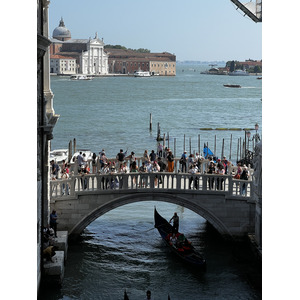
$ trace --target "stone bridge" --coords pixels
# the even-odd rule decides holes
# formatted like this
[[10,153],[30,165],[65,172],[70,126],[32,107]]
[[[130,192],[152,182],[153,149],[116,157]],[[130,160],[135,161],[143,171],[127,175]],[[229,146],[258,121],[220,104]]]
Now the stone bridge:
[[[70,179],[64,180],[58,179],[50,182],[50,208],[56,210],[59,218],[58,230],[67,230],[70,237],[74,237],[82,232],[89,224],[102,215],[111,210],[126,204],[143,201],[161,201],[168,202],[183,206],[195,212],[212,224],[216,230],[226,237],[241,237],[249,233],[253,233],[255,229],[255,202],[253,198],[253,180],[246,181],[233,179],[231,175],[174,173],[137,173],[109,174],[105,175],[99,174],[73,175]],[[241,192],[245,189],[244,194]]]

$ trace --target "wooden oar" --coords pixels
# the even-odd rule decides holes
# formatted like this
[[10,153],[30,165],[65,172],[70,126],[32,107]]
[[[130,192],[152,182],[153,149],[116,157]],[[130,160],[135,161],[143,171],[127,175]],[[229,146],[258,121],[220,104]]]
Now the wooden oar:
[[163,226],[165,224],[161,224],[161,225],[156,226],[158,227],[154,227],[144,232],[148,232],[156,228]]

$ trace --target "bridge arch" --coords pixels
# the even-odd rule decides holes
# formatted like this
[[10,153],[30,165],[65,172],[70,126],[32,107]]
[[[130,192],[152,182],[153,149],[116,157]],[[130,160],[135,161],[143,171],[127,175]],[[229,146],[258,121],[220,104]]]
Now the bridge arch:
[[189,200],[191,199],[183,195],[163,193],[157,193],[153,194],[145,193],[139,193],[137,194],[131,194],[121,195],[118,197],[116,197],[111,201],[107,203],[100,205],[85,216],[70,230],[69,234],[71,238],[78,236],[86,227],[98,218],[108,212],[114,209],[128,204],[145,201],[155,201],[166,202],[174,204],[180,205],[191,210],[205,219],[221,234],[225,236],[231,237],[232,236],[229,229],[227,227],[216,215],[212,213],[202,205],[200,201],[195,204]]

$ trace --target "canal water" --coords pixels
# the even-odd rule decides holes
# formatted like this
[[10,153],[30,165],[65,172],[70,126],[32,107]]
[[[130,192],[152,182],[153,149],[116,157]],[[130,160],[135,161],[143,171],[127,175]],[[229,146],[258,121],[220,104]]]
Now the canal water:
[[[40,299],[123,299],[125,288],[130,300],[144,299],[147,289],[151,290],[155,299],[177,299],[261,299],[261,268],[254,261],[247,243],[234,244],[223,240],[213,228],[200,216],[185,208],[165,202],[142,201],[115,209],[102,216],[89,225],[82,234],[79,241],[70,245],[65,270],[65,277],[61,289],[44,289]],[[215,135],[217,137],[216,154],[220,156],[223,137],[225,144],[225,156],[230,157],[230,139],[232,134],[232,160],[235,164],[237,140],[244,137],[244,131],[231,130],[219,131],[214,130],[206,131],[199,128],[254,128],[255,123],[261,124],[261,99],[262,95],[261,80],[257,80],[255,76],[239,77],[204,75],[199,73],[209,66],[177,65],[177,77],[162,77],[140,78],[128,77],[96,78],[91,81],[71,81],[66,77],[51,77],[51,88],[54,94],[54,109],[60,118],[54,130],[54,138],[51,145],[52,149],[68,148],[69,141],[76,138],[78,148],[85,148],[97,153],[104,148],[109,157],[114,157],[122,149],[135,152],[138,157],[146,150],[156,149],[156,136],[157,122],[160,122],[161,133],[170,133],[170,148],[174,150],[174,140],[176,139],[176,156],[180,155],[184,147],[184,134],[186,138],[185,148],[189,151],[188,139],[191,138],[192,151],[198,151],[198,135],[200,134],[201,148],[206,141],[214,148]],[[159,234],[154,227],[154,207],[168,220],[176,210],[180,218],[180,228],[207,260],[207,271],[203,272],[187,266],[172,255],[161,241]],[[222,87],[227,84],[239,84],[243,87],[236,89]],[[153,131],[149,131],[150,112],[153,120]]]

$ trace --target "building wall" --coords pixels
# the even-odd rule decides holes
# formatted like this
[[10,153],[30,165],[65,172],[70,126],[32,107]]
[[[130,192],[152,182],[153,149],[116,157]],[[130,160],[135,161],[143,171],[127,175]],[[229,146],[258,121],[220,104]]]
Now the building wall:
[[52,58],[50,60],[50,73],[65,74],[76,74],[76,59],[72,59]]
[[103,48],[103,43],[99,42],[99,40],[95,40],[93,41],[88,43],[87,47],[87,51],[86,51],[82,53],[81,62],[81,69],[80,73],[85,74],[91,75],[108,74],[108,57]]
[[176,74],[176,62],[172,61],[151,61],[150,64],[150,70],[151,74],[157,74],[165,76],[175,76]]
[[150,63],[148,60],[137,60],[129,59],[131,60],[121,59],[108,59],[109,67],[109,73],[126,74],[130,73],[131,74],[139,70],[146,71],[150,71],[149,67]]
[[62,44],[60,43],[58,43],[54,42],[56,43],[51,43],[50,48],[50,55],[56,54],[56,53],[60,52],[62,48]]
[[39,293],[39,289],[42,278],[43,262],[42,255],[42,245],[43,227],[47,227],[49,220],[50,198],[49,185],[50,187],[49,168],[49,151],[50,141],[53,137],[52,132],[59,116],[55,114],[53,107],[53,94],[50,88],[50,77],[49,73],[50,63],[50,43],[48,32],[48,9],[49,1],[38,0],[37,3],[37,99],[35,103],[37,103],[37,136],[37,290]]
[[157,74],[165,76],[176,76],[176,56],[172,54],[164,52],[162,53],[139,53],[131,50],[113,49],[106,49],[108,56],[109,73],[132,74],[138,70],[151,72],[153,74]]

